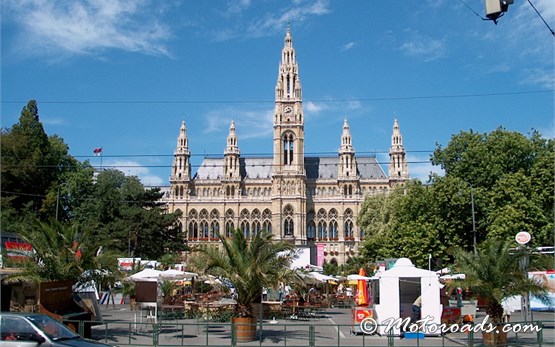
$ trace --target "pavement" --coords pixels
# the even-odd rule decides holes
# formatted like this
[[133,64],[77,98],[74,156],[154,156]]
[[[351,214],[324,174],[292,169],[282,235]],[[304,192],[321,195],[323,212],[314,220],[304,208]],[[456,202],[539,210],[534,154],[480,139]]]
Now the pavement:
[[[104,324],[93,327],[93,339],[121,346],[231,346],[231,323],[206,322],[201,319],[156,319],[157,325],[152,325],[155,321],[154,315],[142,310],[132,311],[128,305],[101,305]],[[351,309],[345,308],[329,308],[321,315],[302,320],[280,319],[264,320],[262,326],[258,325],[256,341],[237,344],[241,346],[319,346],[388,346],[388,336],[354,334],[353,330]],[[526,345],[538,345],[538,335],[543,336],[543,346],[555,346],[555,314],[551,312],[533,312],[533,320],[541,320],[545,325],[540,333],[522,333],[516,334],[512,332],[508,333],[509,346]],[[443,336],[428,336],[416,338],[389,337],[389,342],[396,346],[469,346],[469,333],[448,333]],[[515,325],[524,324],[519,312],[514,312],[510,322]],[[482,333],[477,333],[474,337],[474,345],[482,344]],[[479,323],[483,321],[485,314],[479,312],[474,322]],[[158,334],[152,334],[158,325],[159,329]]]

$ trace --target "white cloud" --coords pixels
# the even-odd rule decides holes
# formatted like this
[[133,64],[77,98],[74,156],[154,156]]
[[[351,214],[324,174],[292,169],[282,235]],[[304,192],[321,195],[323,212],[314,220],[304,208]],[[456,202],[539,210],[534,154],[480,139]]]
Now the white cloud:
[[427,182],[431,173],[439,174],[443,176],[444,173],[440,166],[434,166],[431,164],[429,155],[424,156],[420,156],[408,154],[407,157],[409,174],[411,178],[416,178],[423,182]]
[[125,160],[104,160],[103,166],[118,170],[122,172],[128,176],[137,176],[140,180],[143,185],[148,186],[159,186],[167,183],[167,181],[151,173],[148,167],[146,167],[139,163],[135,161]]
[[229,107],[212,111],[205,117],[206,123],[204,133],[210,133],[225,132],[227,134],[232,119],[235,122],[237,134],[240,142],[243,139],[267,137],[272,134],[273,128],[273,109],[267,110],[262,109],[254,111],[251,109],[247,110]]
[[313,1],[302,0],[298,1],[294,1],[293,6],[280,11],[268,13],[264,16],[255,20],[247,28],[247,36],[256,37],[260,37],[270,35],[276,32],[283,31],[285,22],[286,24],[289,20],[295,23],[301,23],[314,16],[320,16],[330,13],[329,4],[329,0],[319,0]]
[[322,103],[318,103],[310,101],[309,101],[303,104],[303,110],[306,112],[314,114],[317,114],[327,109],[327,107],[326,105]]
[[[27,47],[21,47],[21,50],[30,54],[48,54],[55,55],[88,54],[97,53],[102,50],[112,48],[154,55],[170,55],[163,42],[170,37],[169,28],[152,15],[153,11],[146,0],[104,0],[82,1],[14,0],[6,2],[7,10],[21,27],[22,35],[19,42]],[[32,46],[32,51],[28,46]]]
[[356,43],[354,42],[350,42],[346,44],[341,47],[341,51],[346,51],[351,49],[355,47],[356,45]]
[[428,36],[422,34],[416,31],[410,31],[410,40],[406,42],[401,45],[400,50],[407,55],[413,57],[418,57],[422,58],[425,62],[430,62],[438,59],[444,57],[446,52],[445,43],[443,40],[434,39]]

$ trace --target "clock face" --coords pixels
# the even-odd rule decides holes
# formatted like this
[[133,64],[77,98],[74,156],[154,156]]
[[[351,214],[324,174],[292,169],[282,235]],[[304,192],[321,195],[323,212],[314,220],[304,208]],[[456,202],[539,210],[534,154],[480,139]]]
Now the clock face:
[[292,108],[289,106],[288,106],[284,108],[284,112],[286,113],[290,113],[292,112]]

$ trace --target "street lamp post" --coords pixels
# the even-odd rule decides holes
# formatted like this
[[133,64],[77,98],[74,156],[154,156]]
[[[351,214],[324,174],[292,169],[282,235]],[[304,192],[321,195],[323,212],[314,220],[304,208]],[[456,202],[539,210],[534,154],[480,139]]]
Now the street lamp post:
[[475,252],[476,250],[476,246],[477,242],[476,235],[475,214],[474,201],[474,190],[472,186],[471,189],[471,204],[472,218],[472,222],[473,242],[473,246]]

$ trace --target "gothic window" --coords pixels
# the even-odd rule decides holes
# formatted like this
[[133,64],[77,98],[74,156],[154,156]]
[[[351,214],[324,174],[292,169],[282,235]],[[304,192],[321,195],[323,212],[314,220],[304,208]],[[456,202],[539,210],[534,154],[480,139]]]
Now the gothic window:
[[189,217],[190,219],[194,219],[198,218],[198,214],[196,210],[194,209],[192,209],[189,213]]
[[338,225],[337,221],[333,220],[330,222],[329,229],[329,237],[333,239],[338,237]]
[[201,210],[199,215],[200,219],[208,219],[208,211],[205,209],[203,209]]
[[319,221],[318,226],[318,239],[323,239],[327,238],[327,226],[325,221]]
[[252,215],[252,219],[259,219],[261,218],[261,214],[259,210],[258,209],[254,209],[251,215]]
[[262,229],[268,231],[270,233],[272,232],[271,221],[267,220],[266,220],[263,222]]
[[229,238],[230,237],[232,237],[234,227],[234,223],[230,220],[229,219],[226,223],[225,230],[225,236]]
[[197,239],[199,238],[198,231],[198,226],[196,221],[191,221],[189,224],[189,238],[192,239]]
[[329,217],[330,219],[334,219],[338,218],[338,213],[336,209],[334,208],[332,208],[329,212]]
[[209,229],[207,221],[203,220],[200,223],[200,225],[201,237],[206,238],[210,237],[209,236]]
[[289,237],[293,236],[294,234],[294,225],[293,221],[291,217],[287,217],[284,222],[284,236]]
[[219,222],[217,221],[212,221],[210,228],[211,229],[211,233],[210,237],[218,237],[219,233]]
[[285,134],[284,134],[282,139],[283,143],[283,156],[284,154],[283,163],[285,165],[292,165],[293,161],[294,147],[294,138],[292,133],[287,133]]
[[326,219],[327,218],[327,214],[325,210],[324,209],[320,209],[318,212],[317,216],[318,220],[322,219]]
[[218,210],[214,209],[210,212],[210,219],[219,219],[219,214]]
[[316,228],[315,223],[313,220],[309,220],[307,224],[307,240],[314,240],[316,237]]
[[260,221],[256,220],[252,222],[252,230],[253,236],[254,236],[260,232],[262,230],[261,227]]
[[346,219],[344,225],[344,236],[347,237],[353,237],[353,223],[350,219]]
[[271,221],[272,215],[272,214],[270,210],[269,209],[265,209],[263,212],[263,219],[270,219]]
[[240,214],[240,218],[243,219],[249,219],[250,217],[250,215],[247,209],[243,209]]
[[250,227],[248,221],[245,220],[241,222],[241,230],[243,231],[245,238],[249,239],[250,237]]
[[226,219],[232,219],[234,218],[234,214],[233,210],[229,209],[226,212]]

